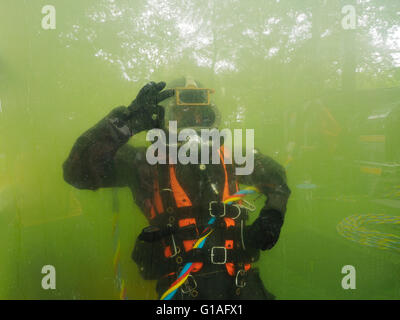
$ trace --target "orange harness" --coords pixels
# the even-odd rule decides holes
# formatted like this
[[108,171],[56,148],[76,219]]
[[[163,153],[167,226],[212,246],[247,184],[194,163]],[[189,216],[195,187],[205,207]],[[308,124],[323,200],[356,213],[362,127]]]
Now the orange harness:
[[[192,203],[191,201],[177,179],[175,171],[175,165],[169,164],[169,177],[172,194],[177,208],[192,207]],[[161,215],[165,212],[163,202],[160,193],[158,174],[155,175],[153,185],[153,198],[148,205],[149,207],[149,219],[151,220],[157,217],[157,215]],[[224,171],[225,178],[222,202],[223,201],[232,195],[229,190],[229,177],[226,165],[224,161],[223,152],[225,151],[221,145],[219,152]],[[199,231],[197,227],[197,222],[195,218],[178,219],[178,227],[181,228],[186,227],[194,224],[197,235],[199,235]],[[190,240],[183,240],[183,244],[185,252],[191,251],[197,239],[192,239]],[[235,263],[227,262],[224,264],[229,275],[234,276],[235,274]],[[233,250],[235,245],[234,240],[230,239],[225,239],[224,247],[228,250]],[[223,219],[227,228],[235,227],[236,223],[234,219],[225,217]],[[167,259],[173,256],[173,254],[170,245],[164,245],[164,255]],[[203,266],[203,262],[193,262],[194,267],[192,272],[198,272]],[[249,270],[252,264],[244,264],[244,270]],[[236,192],[239,190],[237,180],[235,183]]]

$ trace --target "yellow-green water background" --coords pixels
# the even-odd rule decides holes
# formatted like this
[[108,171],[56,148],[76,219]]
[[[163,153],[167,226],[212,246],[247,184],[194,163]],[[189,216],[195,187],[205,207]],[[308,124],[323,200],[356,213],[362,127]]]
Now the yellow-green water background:
[[[36,0],[22,1],[0,0],[0,299],[119,299],[113,271],[114,239],[112,233],[112,190],[85,191],[74,189],[62,180],[62,165],[77,137],[118,105],[128,104],[148,80],[167,81],[189,73],[216,91],[216,100],[223,117],[222,128],[255,128],[255,146],[285,165],[292,193],[281,237],[275,248],[263,254],[258,264],[264,284],[280,299],[395,299],[400,297],[400,243],[387,248],[384,233],[400,237],[399,225],[392,222],[357,229],[354,221],[349,223],[347,238],[339,227],[347,217],[383,214],[397,218],[400,206],[399,152],[400,58],[400,4],[398,0],[330,1],[306,0],[186,1]],[[155,299],[154,283],[142,280],[130,256],[135,238],[146,223],[127,189],[119,189],[120,210],[121,270],[127,285],[127,297],[133,299]],[[357,289],[345,291],[341,285],[343,265],[353,265],[357,272]],[[56,290],[43,290],[41,268],[48,264],[56,266]],[[42,7],[49,4],[56,8],[56,30],[42,29]],[[342,7],[349,4],[356,9],[357,26],[355,30],[344,30]],[[373,246],[368,241],[370,235],[355,239],[354,233],[372,230],[384,240]],[[141,143],[144,135],[132,139],[131,143]]]

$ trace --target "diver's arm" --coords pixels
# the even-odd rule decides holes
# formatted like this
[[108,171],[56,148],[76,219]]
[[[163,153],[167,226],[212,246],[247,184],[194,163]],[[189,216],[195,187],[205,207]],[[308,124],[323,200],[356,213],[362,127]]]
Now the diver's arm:
[[265,205],[261,210],[258,218],[254,221],[252,225],[246,227],[244,234],[244,245],[263,250],[270,249],[277,243],[279,237],[281,228],[283,224],[286,211],[287,202],[291,192],[287,184],[285,170],[281,165],[271,158],[255,151],[254,158],[254,169],[251,175],[244,176],[239,176],[239,182],[248,185],[256,186],[267,198]]
[[[124,120],[123,114],[127,112],[127,108],[122,106],[116,108],[109,114],[95,125],[80,136],[75,143],[67,159],[63,165],[63,172],[65,181],[77,188],[95,190],[102,187],[106,187],[125,186],[124,175],[117,176],[117,172],[116,168],[118,163],[117,152],[129,139],[135,130],[129,122]],[[134,154],[134,148],[127,145],[124,147],[123,154]]]
[[81,135],[77,140],[72,149],[69,156],[63,165],[64,177],[65,181],[78,188],[95,190],[101,187],[106,187],[125,186],[130,179],[130,175],[134,174],[136,154],[135,148],[125,145],[131,136],[144,130],[148,130],[159,126],[159,119],[162,119],[163,113],[163,109],[156,104],[174,93],[170,91],[159,92],[166,86],[164,82],[157,83],[151,82],[142,88],[136,98],[129,107],[120,106],[116,108],[94,126]]

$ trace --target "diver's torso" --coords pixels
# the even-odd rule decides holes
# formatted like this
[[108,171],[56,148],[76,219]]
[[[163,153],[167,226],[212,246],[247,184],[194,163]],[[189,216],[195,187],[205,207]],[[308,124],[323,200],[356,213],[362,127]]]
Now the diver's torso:
[[[161,295],[170,285],[174,281],[186,262],[195,261],[196,266],[191,273],[191,281],[195,281],[196,289],[187,294],[180,290],[174,299],[191,299],[195,298],[208,299],[224,299],[239,298],[242,294],[241,288],[237,286],[238,272],[243,272],[249,270],[250,264],[258,259],[258,251],[243,252],[242,239],[243,226],[248,217],[247,210],[231,206],[226,206],[226,212],[220,207],[214,210],[209,203],[220,203],[229,195],[234,194],[237,190],[238,186],[234,172],[234,165],[221,162],[217,164],[162,164],[152,166],[144,163],[138,170],[140,187],[132,190],[136,203],[140,206],[150,225],[163,228],[168,225],[175,227],[174,235],[163,238],[159,243],[159,250],[157,244],[152,244],[151,249],[153,253],[158,252],[152,262],[157,275],[152,279],[158,279],[157,291]],[[190,255],[194,245],[204,234],[208,226],[214,230],[207,238],[204,245],[201,249],[202,254],[199,260],[191,260]],[[260,296],[264,299],[265,295],[261,281],[257,279],[248,291],[252,292],[254,288],[260,288]],[[215,223],[209,224],[214,219]],[[181,191],[185,192],[182,197]],[[198,292],[193,296],[193,292]]]
[[[194,207],[199,207],[200,208],[211,201],[220,201],[222,200],[225,183],[225,171],[222,164],[218,164],[196,165],[192,164],[186,165],[177,164],[176,167],[176,176],[183,189],[187,191],[188,196],[191,200]],[[230,189],[234,194],[234,185],[235,179],[229,172],[228,181],[230,185]]]
[[[138,173],[137,183],[131,183],[135,187],[131,187],[135,201],[152,225],[164,224],[163,219],[154,219],[164,215],[179,215],[180,209],[172,191],[171,180],[171,175],[172,169],[177,182],[188,198],[191,203],[190,208],[192,215],[205,222],[210,217],[209,212],[209,203],[213,201],[222,201],[226,193],[233,194],[237,191],[237,182],[234,173],[234,165],[230,164],[219,163],[215,164],[188,164],[184,165],[180,163],[174,164],[162,164],[150,165],[146,163],[141,164],[137,169]],[[155,202],[155,191],[161,195],[162,209],[158,208]],[[156,184],[158,184],[158,191],[154,189]]]

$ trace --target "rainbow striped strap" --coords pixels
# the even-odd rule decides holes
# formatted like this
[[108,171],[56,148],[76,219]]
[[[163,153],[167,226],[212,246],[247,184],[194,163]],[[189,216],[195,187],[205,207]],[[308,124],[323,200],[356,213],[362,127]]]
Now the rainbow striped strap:
[[[175,294],[179,288],[179,287],[183,285],[183,284],[189,276],[194,266],[194,264],[190,262],[186,264],[180,273],[177,279],[171,285],[167,291],[162,295],[160,299],[163,300],[168,300],[172,299]],[[193,247],[194,248],[203,248],[204,245],[207,238],[213,231],[214,230],[209,227],[217,220],[215,218],[211,218],[208,223],[208,226],[203,230],[202,235],[196,242]]]

